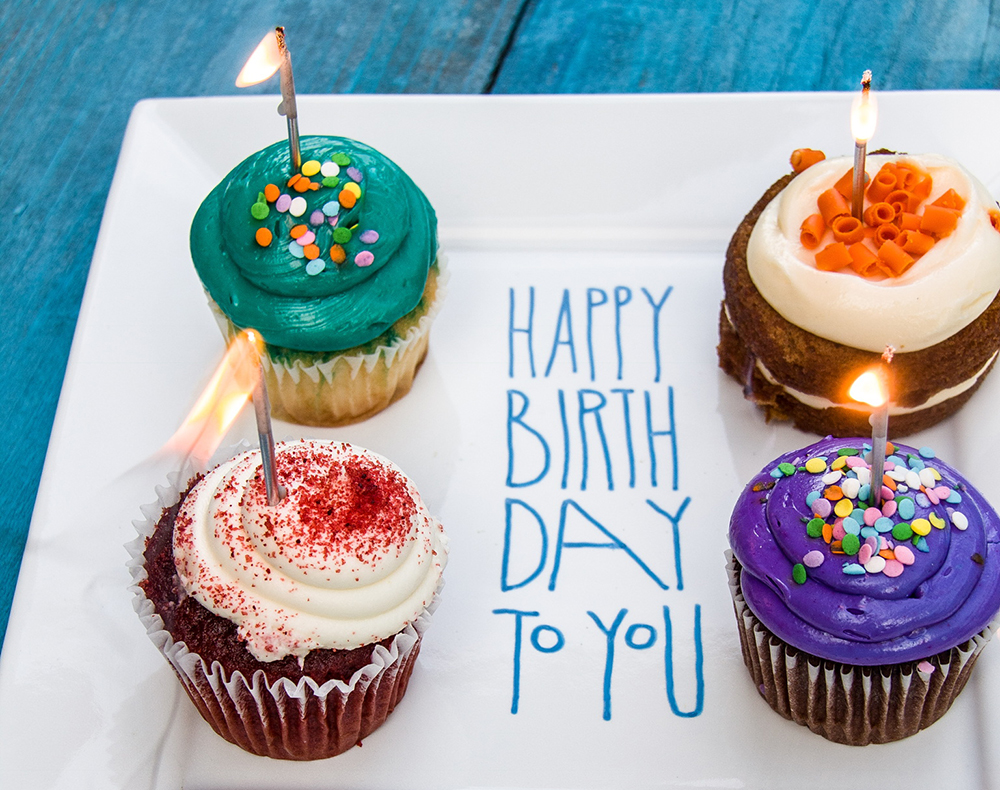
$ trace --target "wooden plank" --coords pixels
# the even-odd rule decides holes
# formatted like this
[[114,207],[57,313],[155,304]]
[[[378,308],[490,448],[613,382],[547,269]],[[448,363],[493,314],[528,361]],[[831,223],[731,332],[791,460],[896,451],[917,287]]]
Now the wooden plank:
[[847,0],[727,0],[723,2],[624,0],[534,0],[528,8],[493,88],[499,93],[691,92],[855,89],[865,68],[873,69],[877,90],[995,88],[1000,87],[1000,10],[985,1],[926,0],[918,3],[860,3]]
[[[134,103],[145,97],[236,94],[235,75],[265,32],[276,24],[285,24],[300,93],[359,92],[481,92],[489,82],[523,0],[369,0],[363,4],[313,0],[280,6],[244,0],[183,4],[102,2],[98,0],[40,0],[0,3],[0,151],[0,174],[6,210],[0,214],[0,233],[8,253],[0,269],[0,411],[5,417],[4,441],[8,451],[0,454],[0,477],[7,495],[4,522],[0,532],[0,636],[5,631],[10,603],[88,268],[128,116]],[[246,92],[277,94],[276,80]],[[143,254],[141,238],[136,238],[136,256]]]

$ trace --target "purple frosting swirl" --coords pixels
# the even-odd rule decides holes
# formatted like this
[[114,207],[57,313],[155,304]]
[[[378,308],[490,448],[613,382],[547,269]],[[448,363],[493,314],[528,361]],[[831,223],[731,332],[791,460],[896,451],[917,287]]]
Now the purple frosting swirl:
[[[815,517],[810,495],[821,497],[830,484],[822,481],[843,447],[862,451],[864,440],[825,438],[815,444],[780,457],[755,476],[743,492],[730,519],[729,541],[742,567],[741,586],[748,605],[761,622],[784,642],[819,657],[853,665],[882,665],[922,659],[959,645],[983,629],[1000,608],[1000,519],[982,495],[949,466],[934,458],[922,458],[918,451],[900,444],[887,464],[919,470],[922,464],[939,472],[941,480],[934,485],[954,493],[935,504],[935,497],[901,483],[894,500],[910,499],[915,513],[908,519],[896,512],[891,522],[922,525],[921,519],[943,523],[943,528],[932,527],[926,537],[897,538],[887,531],[874,537],[891,552],[896,545],[905,545],[914,560],[894,576],[862,569],[857,556],[833,552],[823,537],[809,537],[806,524]],[[808,576],[802,585],[793,580],[793,569],[810,552],[819,550],[824,560],[818,567],[803,568]],[[802,468],[810,458],[824,458],[827,463],[823,472],[811,473]],[[791,475],[776,471],[783,462],[795,468]],[[838,517],[832,513],[824,521],[833,525]],[[863,509],[869,506],[858,498],[854,507]],[[857,575],[845,572],[845,565],[852,565]]]

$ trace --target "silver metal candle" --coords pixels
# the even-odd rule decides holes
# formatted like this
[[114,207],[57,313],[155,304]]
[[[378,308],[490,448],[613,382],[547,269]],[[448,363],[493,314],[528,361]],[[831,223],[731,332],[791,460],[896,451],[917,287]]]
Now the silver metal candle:
[[298,172],[302,166],[297,117],[297,107],[293,73],[290,53],[286,46],[283,26],[279,26],[274,29],[280,56],[280,85],[282,100],[277,111],[286,118],[288,133],[291,162],[293,166],[293,172]]
[[[276,506],[286,494],[284,487],[280,485],[277,477],[275,461],[275,451],[269,401],[263,365],[258,364],[258,376],[251,396],[254,407],[268,506]],[[252,333],[249,338],[254,341]]]
[[887,346],[881,358],[884,364],[880,372],[880,376],[884,399],[883,404],[876,408],[869,419],[872,429],[871,480],[872,501],[875,508],[882,508],[882,485],[886,453],[890,399],[888,391],[886,369],[891,362],[895,352],[893,346]]
[[278,26],[274,31],[266,34],[252,54],[236,79],[236,87],[246,87],[260,83],[272,77],[276,72],[280,72],[280,85],[282,100],[278,106],[278,112],[286,117],[289,143],[291,173],[297,173],[301,167],[301,155],[297,117],[297,107],[291,59],[285,40],[284,27]]
[[867,143],[874,131],[875,119],[875,109],[874,100],[870,93],[872,74],[870,70],[865,70],[861,83],[862,91],[861,96],[856,99],[852,108],[851,124],[855,143],[852,190],[852,216],[861,222],[863,213],[865,178],[865,168]]

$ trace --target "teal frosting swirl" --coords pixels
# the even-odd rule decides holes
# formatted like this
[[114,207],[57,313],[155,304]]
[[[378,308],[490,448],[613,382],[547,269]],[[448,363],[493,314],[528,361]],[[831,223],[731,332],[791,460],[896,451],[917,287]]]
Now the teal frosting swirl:
[[[418,304],[437,249],[436,216],[425,195],[395,163],[371,147],[346,138],[327,136],[301,137],[302,162],[351,161],[341,166],[337,184],[299,193],[285,184],[292,175],[287,142],[276,143],[251,156],[236,166],[202,203],[191,226],[190,245],[194,265],[208,293],[236,326],[256,329],[270,345],[310,352],[338,351],[357,346],[375,338]],[[306,273],[310,259],[294,255],[290,246],[298,244],[289,234],[296,225],[307,225],[325,268],[317,274]],[[304,198],[308,207],[298,218],[263,199],[266,184],[275,184],[284,195]],[[351,181],[357,182],[361,194],[353,208],[338,206],[338,194]],[[324,207],[337,213],[337,241],[328,216],[321,224],[310,223]],[[264,248],[255,239],[256,230],[263,227],[272,233],[272,241]],[[338,241],[346,254],[344,262],[335,264],[329,252]],[[321,185],[324,176],[316,174],[311,181]],[[347,229],[351,239],[341,241]]]

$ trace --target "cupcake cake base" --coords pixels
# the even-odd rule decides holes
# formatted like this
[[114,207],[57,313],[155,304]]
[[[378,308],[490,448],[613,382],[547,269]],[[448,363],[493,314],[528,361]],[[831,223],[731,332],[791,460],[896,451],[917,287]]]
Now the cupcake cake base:
[[740,585],[741,567],[731,551],[727,551],[727,568],[744,662],[760,694],[776,713],[834,742],[858,746],[896,741],[911,736],[934,723],[946,713],[967,682],[976,659],[991,637],[997,621],[963,644],[922,661],[883,666],[851,666],[817,657],[791,646],[774,636],[752,612],[744,599]]

